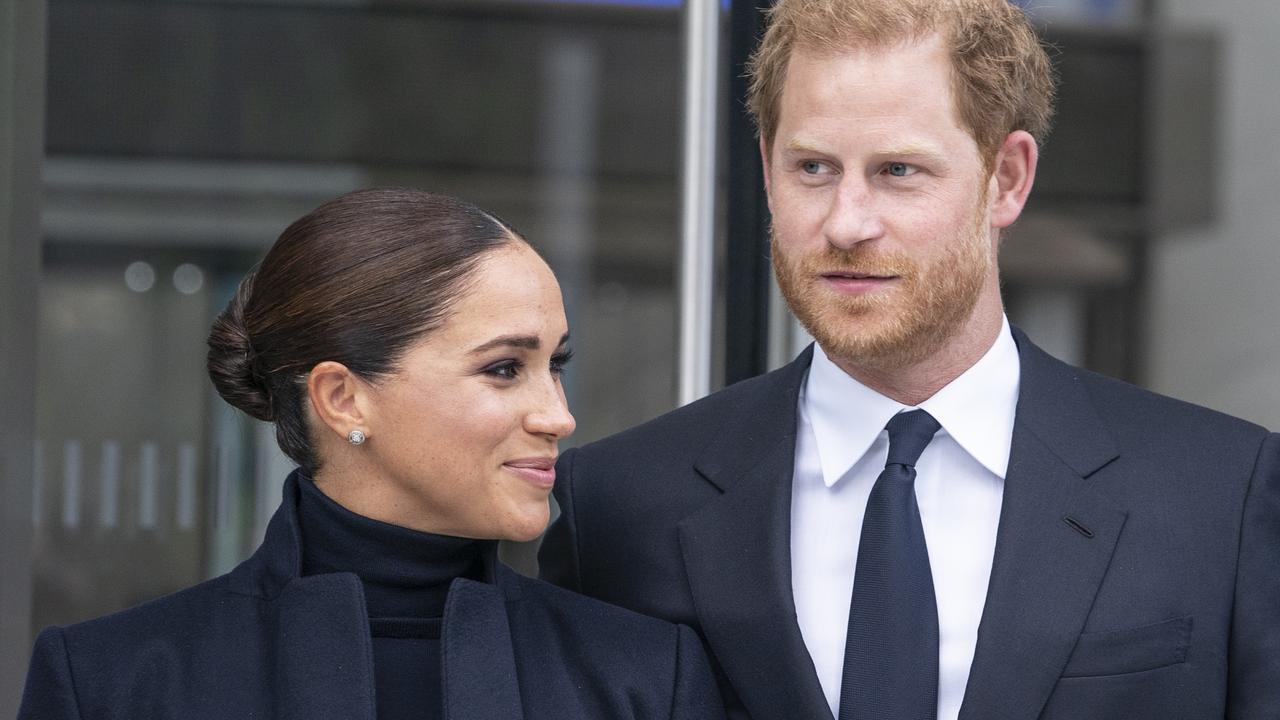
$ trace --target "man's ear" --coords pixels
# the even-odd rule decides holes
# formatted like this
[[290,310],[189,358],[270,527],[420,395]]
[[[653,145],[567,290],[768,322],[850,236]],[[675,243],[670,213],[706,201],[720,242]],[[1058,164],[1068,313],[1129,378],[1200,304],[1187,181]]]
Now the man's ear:
[[993,227],[1000,229],[1012,225],[1019,217],[1025,205],[1033,184],[1038,160],[1038,146],[1033,137],[1025,131],[1020,130],[1009,133],[998,152],[993,165],[989,188],[989,202],[990,220]]
[[307,393],[313,410],[323,425],[345,441],[352,430],[359,430],[370,435],[368,385],[343,364],[332,361],[325,361],[316,365],[309,374],[307,380]]
[[762,134],[759,139],[759,148],[762,164],[763,181],[766,192],[766,196],[771,212],[772,210],[771,175],[771,161],[769,144]]

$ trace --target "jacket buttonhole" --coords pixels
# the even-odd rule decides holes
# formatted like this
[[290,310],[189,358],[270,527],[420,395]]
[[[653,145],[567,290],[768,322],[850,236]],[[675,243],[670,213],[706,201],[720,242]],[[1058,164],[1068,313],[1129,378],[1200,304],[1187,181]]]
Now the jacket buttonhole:
[[1078,532],[1086,538],[1093,538],[1095,533],[1085,526],[1080,521],[1069,515],[1063,518],[1063,522],[1074,530]]

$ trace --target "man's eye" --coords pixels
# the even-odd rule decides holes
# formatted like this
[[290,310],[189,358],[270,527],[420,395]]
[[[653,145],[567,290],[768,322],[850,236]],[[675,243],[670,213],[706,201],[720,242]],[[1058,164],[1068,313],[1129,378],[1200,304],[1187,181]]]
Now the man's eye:
[[885,166],[885,171],[890,175],[897,177],[905,177],[914,173],[914,169],[906,163],[898,162],[893,162]]
[[820,174],[824,169],[823,163],[816,161],[803,161],[800,165],[802,172],[812,175]]

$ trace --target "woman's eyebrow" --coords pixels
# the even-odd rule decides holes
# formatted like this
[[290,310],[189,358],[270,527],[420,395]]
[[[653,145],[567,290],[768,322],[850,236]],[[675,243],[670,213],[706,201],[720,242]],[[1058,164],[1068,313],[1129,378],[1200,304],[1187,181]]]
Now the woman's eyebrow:
[[[538,350],[541,346],[540,338],[533,335],[503,335],[490,340],[472,349],[470,354],[479,354],[497,347],[512,347],[531,350]],[[561,338],[556,347],[564,346],[568,341],[570,336],[567,332]]]
[[469,352],[472,354],[479,354],[497,347],[512,347],[524,349],[535,350],[539,349],[541,345],[540,339],[532,335],[503,335],[490,340],[474,348]]
[[[504,334],[471,349],[471,355],[477,355],[487,350],[491,350],[495,347],[519,347],[523,350],[536,350],[543,345],[543,341],[538,340],[538,336],[532,336],[532,334]],[[564,333],[556,347],[562,347],[568,343],[568,333]]]

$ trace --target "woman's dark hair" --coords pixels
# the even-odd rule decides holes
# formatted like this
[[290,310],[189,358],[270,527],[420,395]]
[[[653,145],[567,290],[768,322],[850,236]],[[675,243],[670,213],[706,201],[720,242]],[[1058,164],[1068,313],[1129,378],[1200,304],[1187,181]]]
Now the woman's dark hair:
[[260,420],[274,422],[280,449],[310,473],[320,468],[306,423],[306,376],[317,363],[338,361],[362,378],[375,379],[390,372],[410,345],[445,321],[453,304],[466,289],[469,276],[486,253],[522,240],[510,226],[478,208],[457,199],[406,188],[378,188],[353,192],[325,203],[287,227],[258,266],[244,278],[225,310],[214,321],[208,340],[208,370],[216,390],[231,405]]

